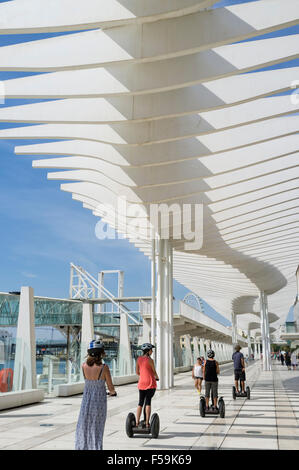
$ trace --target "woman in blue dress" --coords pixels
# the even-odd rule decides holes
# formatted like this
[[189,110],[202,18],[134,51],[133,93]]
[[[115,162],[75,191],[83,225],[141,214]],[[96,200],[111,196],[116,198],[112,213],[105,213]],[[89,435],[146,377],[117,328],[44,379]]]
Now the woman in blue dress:
[[82,368],[85,381],[84,391],[76,431],[75,450],[103,450],[103,436],[107,412],[107,397],[105,384],[106,382],[110,396],[117,396],[112,381],[110,371],[108,366],[102,363],[102,359],[105,355],[103,342],[97,341],[92,341],[88,350],[88,356],[86,362],[82,364]]

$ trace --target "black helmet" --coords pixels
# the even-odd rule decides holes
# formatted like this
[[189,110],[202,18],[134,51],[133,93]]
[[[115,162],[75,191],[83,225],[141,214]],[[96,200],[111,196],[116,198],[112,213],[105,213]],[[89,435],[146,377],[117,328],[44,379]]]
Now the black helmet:
[[99,340],[92,340],[89,345],[89,347],[87,351],[89,355],[94,356],[98,356],[102,354],[104,350],[104,344]]
[[144,352],[150,351],[152,349],[156,347],[150,343],[144,343],[143,345],[142,343],[141,350]]
[[215,352],[214,351],[210,349],[210,350],[207,351],[207,357],[210,358],[214,358],[215,354]]

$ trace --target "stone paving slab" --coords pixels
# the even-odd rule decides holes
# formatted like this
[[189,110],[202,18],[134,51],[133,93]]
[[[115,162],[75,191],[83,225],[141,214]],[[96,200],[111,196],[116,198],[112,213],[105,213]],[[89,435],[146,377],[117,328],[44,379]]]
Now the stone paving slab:
[[[158,391],[153,400],[153,410],[159,413],[161,424],[159,439],[152,439],[148,436],[137,436],[130,440],[125,434],[125,421],[129,410],[135,413],[138,395],[135,383],[117,388],[118,398],[108,398],[108,414],[104,437],[104,450],[160,450],[255,449],[299,449],[299,371],[289,371],[284,367],[274,363],[272,372],[263,372],[258,360],[247,369],[247,379],[251,389],[251,401],[244,398],[232,399],[231,389],[233,382],[232,370],[230,365],[221,368],[223,373],[220,377],[219,388],[219,395],[224,397],[226,408],[226,415],[224,419],[212,416],[199,417],[199,394],[195,391],[190,372],[175,376],[175,388],[169,391]],[[27,449],[38,450],[74,450],[75,430],[83,395],[71,397],[48,398],[42,403],[0,412],[0,449],[15,450]]]

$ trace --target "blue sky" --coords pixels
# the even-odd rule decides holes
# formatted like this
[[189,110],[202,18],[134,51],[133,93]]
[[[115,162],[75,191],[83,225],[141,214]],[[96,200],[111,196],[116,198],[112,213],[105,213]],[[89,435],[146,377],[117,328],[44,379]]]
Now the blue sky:
[[[32,285],[37,295],[60,297],[67,297],[69,286],[69,262],[81,265],[95,275],[99,270],[110,269],[121,269],[125,271],[125,295],[150,295],[150,264],[148,259],[126,240],[113,240],[99,241],[95,235],[95,226],[98,220],[79,203],[71,199],[71,195],[60,191],[60,182],[48,181],[46,177],[48,171],[32,169],[32,158],[28,156],[15,156],[14,145],[24,145],[37,141],[0,141],[0,218],[1,222],[0,239],[0,291],[19,290],[21,285]],[[14,35],[0,36],[0,46],[55,36],[58,34]],[[28,75],[24,73],[0,72],[0,81]],[[182,298],[188,291],[175,281],[174,292],[176,298]],[[3,106],[8,106],[31,102],[28,100],[7,100]],[[298,33],[298,28],[292,28],[271,35],[290,34]],[[240,1],[223,1],[215,6],[221,6],[244,2]],[[16,127],[16,124],[0,124],[0,128]],[[298,61],[294,62],[280,66],[298,66]],[[211,317],[217,318],[216,313],[210,310]],[[113,289],[115,285],[108,283],[107,287]]]

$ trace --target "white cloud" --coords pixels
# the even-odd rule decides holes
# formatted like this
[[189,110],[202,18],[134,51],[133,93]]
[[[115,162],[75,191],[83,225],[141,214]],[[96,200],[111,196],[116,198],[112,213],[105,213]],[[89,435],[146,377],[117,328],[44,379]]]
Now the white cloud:
[[31,278],[36,278],[37,276],[37,275],[32,273],[26,272],[21,272],[21,273],[24,277]]

